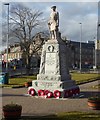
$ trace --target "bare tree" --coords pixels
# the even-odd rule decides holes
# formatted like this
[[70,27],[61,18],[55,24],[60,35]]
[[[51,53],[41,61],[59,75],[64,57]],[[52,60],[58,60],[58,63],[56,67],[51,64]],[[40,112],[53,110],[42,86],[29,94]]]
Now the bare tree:
[[30,60],[33,55],[34,54],[35,54],[40,50],[42,45],[43,45],[44,41],[44,39],[40,36],[44,34],[45,33],[41,32],[36,33],[37,29],[36,28],[40,27],[40,24],[43,20],[41,16],[43,13],[39,11],[35,11],[34,9],[34,11],[28,8],[21,5],[17,5],[12,7],[10,13],[11,11],[10,18],[10,27],[11,35],[15,37],[20,40],[21,49],[25,60],[26,62],[27,69],[31,68],[30,67]]

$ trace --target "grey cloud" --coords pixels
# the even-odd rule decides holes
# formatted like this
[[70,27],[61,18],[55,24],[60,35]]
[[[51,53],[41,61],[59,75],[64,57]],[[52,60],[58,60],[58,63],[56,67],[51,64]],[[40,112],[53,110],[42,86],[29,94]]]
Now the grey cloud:
[[80,39],[79,34],[80,36],[80,27],[79,23],[82,22],[83,24],[82,23],[83,29],[83,41],[86,41],[92,39],[92,36],[96,35],[96,31],[97,27],[96,29],[97,25],[96,27],[97,21],[97,8],[98,10],[97,3],[95,2],[81,2],[83,3],[79,2],[43,2],[45,3],[39,2],[34,3],[26,2],[28,3],[22,2],[22,4],[26,6],[31,8],[32,9],[38,9],[44,12],[43,15],[46,21],[43,25],[44,30],[45,29],[49,29],[47,27],[47,23],[46,23],[49,18],[50,12],[50,8],[52,5],[56,5],[60,15],[60,30],[63,36],[68,36],[70,39],[79,41]]
[[97,22],[98,18],[97,13],[98,15],[97,11],[98,7],[97,8],[97,3],[69,3],[67,4],[66,2],[66,8],[65,5],[60,7],[60,19],[61,21],[60,26],[62,33],[64,36],[68,36],[70,39],[79,41],[80,39],[80,27],[79,23],[82,22],[82,27],[83,31],[82,29],[83,35],[83,41],[92,40],[93,40],[94,35],[96,38]]

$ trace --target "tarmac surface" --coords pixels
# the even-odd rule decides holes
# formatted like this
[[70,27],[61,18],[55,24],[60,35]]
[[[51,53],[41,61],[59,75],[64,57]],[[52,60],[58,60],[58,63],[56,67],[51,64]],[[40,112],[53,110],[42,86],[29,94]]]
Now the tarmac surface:
[[92,109],[88,107],[87,102],[88,97],[92,96],[96,96],[96,95],[100,94],[100,91],[97,89],[95,89],[91,86],[98,85],[96,84],[100,83],[100,80],[97,81],[88,83],[80,85],[79,86],[81,91],[80,95],[73,98],[62,98],[58,99],[52,98],[43,98],[36,96],[35,97],[29,96],[27,94],[27,88],[2,88],[2,95],[0,95],[0,100],[2,97],[2,105],[4,105],[13,102],[13,103],[17,103],[22,105],[22,116],[38,116],[51,115],[62,112],[78,111],[87,112],[93,112],[100,113],[100,111],[96,110],[92,110]]

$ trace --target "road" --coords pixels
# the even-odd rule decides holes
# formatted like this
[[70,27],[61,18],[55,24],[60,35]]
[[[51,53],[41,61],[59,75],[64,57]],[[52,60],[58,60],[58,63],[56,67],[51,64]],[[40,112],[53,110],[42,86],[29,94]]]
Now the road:
[[84,84],[79,86],[81,91],[80,95],[74,98],[63,98],[57,99],[53,98],[49,99],[42,98],[35,96],[36,97],[27,96],[27,88],[18,88],[14,89],[10,88],[3,88],[2,91],[2,96],[1,96],[3,101],[2,104],[5,105],[5,104],[13,102],[13,103],[17,103],[21,104],[23,109],[22,111],[22,115],[25,116],[35,116],[48,115],[55,114],[61,112],[77,111],[90,112],[97,112],[99,113],[100,111],[90,109],[87,104],[87,101],[88,97],[98,95],[98,93],[100,94],[98,90],[99,89],[93,89],[92,86],[97,85],[100,80],[93,82]]

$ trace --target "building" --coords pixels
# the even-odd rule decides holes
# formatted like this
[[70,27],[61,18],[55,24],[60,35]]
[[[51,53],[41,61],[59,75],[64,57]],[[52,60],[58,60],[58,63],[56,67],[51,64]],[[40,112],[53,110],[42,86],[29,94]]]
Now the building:
[[[96,54],[95,49],[100,49],[100,45],[99,47],[98,43],[96,43],[96,47],[94,42],[88,42],[86,43],[81,43],[81,61],[82,69],[87,68],[93,68],[93,66],[95,66],[96,61],[98,61],[97,63],[99,67],[100,65],[100,57],[97,58],[96,55],[100,56],[98,55],[98,51]],[[70,69],[75,69],[77,68],[78,70],[80,63],[80,42],[73,41],[69,41],[67,40],[66,44],[68,47],[68,52],[69,50],[68,55],[69,53],[68,64]],[[18,60],[22,59],[22,54],[21,49],[19,45],[13,45],[15,46],[11,46],[9,52],[8,56],[8,60],[9,62],[15,59]],[[40,50],[38,55],[34,55],[31,60],[31,66],[34,67],[39,67],[41,53]],[[6,51],[4,55],[5,56],[4,59],[5,62],[6,60]],[[97,42],[97,40],[95,41]]]
[[[81,62],[82,68],[92,68],[95,62],[95,57],[94,46],[95,46],[93,42],[90,42],[86,43],[81,43]],[[80,62],[80,42],[71,41],[69,42],[70,46],[69,44],[70,50],[70,55],[69,58],[70,56],[69,63],[69,67],[72,68],[79,68]]]
[[100,39],[97,39],[95,42],[95,51],[96,57],[95,55],[96,58],[95,65],[97,68],[100,67]]
[[[22,53],[21,48],[21,46],[19,44],[18,42],[18,44],[10,45],[8,51],[8,62],[9,66],[15,66],[26,67],[25,60]],[[35,67],[39,66],[39,63],[37,63],[41,61],[39,61],[40,59],[38,55],[33,55],[31,59],[31,67]],[[6,65],[7,59],[7,55],[6,48],[5,50],[2,54],[2,59],[4,66],[6,66],[5,63]]]
[[95,65],[97,68],[100,67],[100,0],[98,3],[98,18],[97,31],[97,41],[96,39],[95,44],[96,58]]
[[[9,46],[8,51],[8,62],[13,61],[11,60],[17,59],[18,60],[22,58],[22,55],[20,47],[18,44],[13,45]],[[2,59],[6,62],[7,61],[7,57],[6,48],[4,52],[2,55]]]

